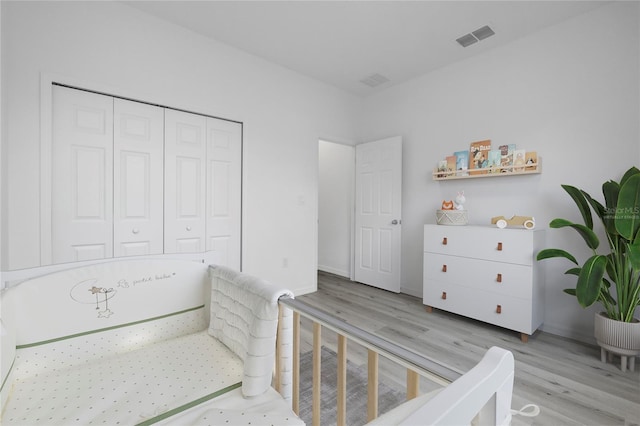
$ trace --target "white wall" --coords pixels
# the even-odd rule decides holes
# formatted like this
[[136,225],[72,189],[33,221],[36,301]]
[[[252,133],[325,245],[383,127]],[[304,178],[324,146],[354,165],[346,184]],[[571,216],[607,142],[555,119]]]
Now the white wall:
[[[3,59],[3,50],[2,48],[3,40],[1,28],[2,28],[2,6],[0,3],[0,194],[4,194],[4,182],[6,181],[4,174],[5,169],[3,160],[4,142],[5,138],[3,129],[4,115],[3,116],[4,110],[3,106],[5,98],[2,93],[3,85],[4,87],[2,67]],[[4,226],[3,201],[4,196],[0,196],[0,260],[3,256],[4,246],[4,237],[3,239],[5,224]],[[0,282],[2,282],[2,269],[0,266]]]
[[350,277],[351,267],[351,248],[352,234],[354,177],[355,161],[355,150],[353,146],[324,141],[319,141],[319,171],[318,194],[318,269],[345,277]]
[[113,94],[244,122],[243,217],[243,269],[286,286],[299,293],[315,290],[317,254],[317,191],[318,139],[322,136],[336,140],[354,140],[356,117],[361,101],[353,96],[252,56],[152,17],[118,2],[2,2],[3,76],[4,125],[6,134],[3,157],[7,172],[7,190],[2,192],[5,222],[2,270],[34,267],[39,264],[39,209],[40,79],[42,73],[51,73],[102,87],[108,87]]
[[[117,94],[244,122],[244,200],[243,269],[302,292],[315,290],[317,260],[317,225],[318,139],[364,141],[402,134],[404,142],[403,211],[403,291],[421,297],[422,267],[422,224],[435,222],[435,211],[444,198],[451,199],[460,188],[465,190],[471,223],[486,224],[492,215],[532,214],[542,227],[554,217],[580,218],[559,183],[574,183],[596,196],[604,179],[618,178],[624,169],[640,160],[639,100],[640,16],[637,2],[619,2],[393,88],[361,101],[340,91],[149,16],[116,2],[0,2],[2,25],[2,211],[2,270],[33,267],[39,263],[39,121],[41,73],[53,73],[110,88]],[[544,162],[542,175],[433,183],[430,174],[437,161],[455,150],[466,149],[471,141],[490,138],[495,145],[510,143],[538,151]],[[545,330],[580,338],[592,335],[592,313],[581,310],[573,299],[560,291],[573,282],[562,274],[568,265],[548,260]],[[549,230],[548,244],[586,255],[577,236],[557,230]]]
[[[609,5],[504,46],[447,67],[367,98],[360,128],[363,141],[401,133],[404,141],[402,292],[422,296],[422,225],[435,222],[435,211],[444,199],[452,199],[458,190],[464,190],[471,224],[489,224],[492,215],[534,215],[538,226],[545,227],[554,216],[579,221],[579,214],[559,184],[575,184],[601,199],[601,183],[611,178],[617,179],[629,166],[636,165],[640,154],[639,107],[639,15],[637,2],[620,2]],[[433,182],[430,174],[437,161],[457,150],[467,149],[471,141],[491,139],[494,147],[509,143],[538,152],[543,159],[543,171],[541,175]],[[573,279],[562,274],[570,265],[556,260],[547,262],[545,331],[591,340],[593,312],[582,310],[573,298],[563,293],[561,289],[574,286]],[[580,238],[569,231],[547,230],[547,246],[565,248],[578,255],[587,256]]]

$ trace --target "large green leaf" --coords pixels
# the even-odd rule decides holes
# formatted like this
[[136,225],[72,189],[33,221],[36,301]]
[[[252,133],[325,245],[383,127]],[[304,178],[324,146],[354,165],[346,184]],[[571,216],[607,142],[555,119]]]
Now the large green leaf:
[[570,185],[561,185],[562,188],[569,194],[576,204],[583,218],[585,226],[589,228],[589,229],[593,229],[593,224],[591,211],[582,191],[575,187]]
[[640,270],[640,239],[636,239],[631,245],[630,243],[627,253],[631,267],[635,270]]
[[558,218],[552,220],[549,225],[552,228],[556,228],[571,227],[577,231],[583,238],[588,247],[594,250],[599,246],[599,240],[596,234],[589,228],[585,226],[580,224],[576,224],[565,219]]
[[586,307],[590,306],[598,300],[607,262],[606,257],[601,255],[594,255],[585,262],[580,273],[576,287],[576,296],[581,306]]
[[542,249],[538,254],[536,258],[538,261],[550,258],[562,257],[568,259],[577,265],[578,263],[574,256],[564,250],[560,249]]
[[627,170],[623,176],[620,181],[621,186],[625,184],[626,182],[630,177],[640,173],[640,169],[636,168],[638,167],[633,166]]
[[615,212],[615,225],[618,233],[628,240],[633,241],[640,225],[640,174],[634,174],[627,179],[620,189],[617,208]]
[[575,267],[573,268],[568,269],[570,270],[565,271],[565,275],[572,275],[579,276],[581,269],[580,267]]
[[612,235],[617,235],[617,231],[615,227],[615,212],[617,208],[619,191],[620,187],[618,183],[614,181],[607,181],[602,186],[602,190],[605,200],[605,206],[600,216],[605,227],[606,232]]

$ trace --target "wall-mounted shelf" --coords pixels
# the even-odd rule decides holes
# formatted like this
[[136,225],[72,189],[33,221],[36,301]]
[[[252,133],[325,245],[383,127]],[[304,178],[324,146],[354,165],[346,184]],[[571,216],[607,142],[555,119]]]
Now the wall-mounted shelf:
[[[523,175],[538,174],[542,173],[542,167],[541,165],[542,159],[538,156],[538,162],[532,164],[513,166],[503,166],[498,168],[488,169],[479,169],[447,171],[439,171],[435,169],[432,174],[433,180],[438,181],[481,178],[496,177],[503,177]],[[459,175],[462,173],[466,173],[468,175]]]

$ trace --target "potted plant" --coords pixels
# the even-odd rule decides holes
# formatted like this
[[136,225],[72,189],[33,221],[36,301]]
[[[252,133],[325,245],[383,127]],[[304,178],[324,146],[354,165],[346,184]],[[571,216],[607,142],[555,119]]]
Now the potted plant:
[[[634,356],[640,353],[640,321],[633,316],[640,302],[640,170],[632,166],[623,176],[619,183],[612,180],[605,182],[602,186],[604,205],[593,198],[586,192],[570,185],[561,185],[574,201],[580,211],[584,224],[576,223],[560,218],[553,219],[549,224],[550,228],[572,228],[581,236],[592,254],[582,265],[567,251],[555,248],[542,249],[537,256],[537,260],[560,257],[570,260],[577,266],[567,270],[566,274],[575,275],[577,279],[575,288],[565,289],[564,292],[576,297],[580,305],[585,308],[597,302],[601,303],[605,311],[596,314],[595,337],[602,349],[603,362],[606,352],[622,355],[622,370],[625,371],[627,356],[631,356],[631,370],[634,365]],[[602,250],[599,239],[595,231],[592,210],[600,221],[608,244],[608,250]]]

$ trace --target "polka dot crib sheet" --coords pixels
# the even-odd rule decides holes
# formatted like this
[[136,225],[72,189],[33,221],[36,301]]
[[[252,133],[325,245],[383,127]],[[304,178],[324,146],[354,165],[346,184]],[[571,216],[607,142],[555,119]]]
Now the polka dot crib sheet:
[[204,331],[158,343],[137,350],[67,369],[39,373],[35,376],[17,380],[7,402],[2,418],[3,425],[48,424],[69,425],[136,424],[147,422],[152,423],[171,410],[178,412],[181,408],[190,407],[196,402],[207,402],[239,386],[243,372],[243,362],[224,345]]
[[202,404],[159,422],[157,426],[193,425],[204,426],[302,426],[306,425],[299,417],[295,415],[288,404],[275,389],[271,388],[268,391],[258,396],[247,399],[243,398],[241,389],[235,389],[222,395],[206,404]]

